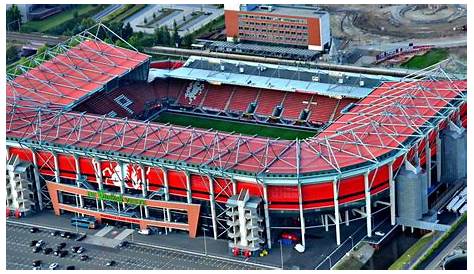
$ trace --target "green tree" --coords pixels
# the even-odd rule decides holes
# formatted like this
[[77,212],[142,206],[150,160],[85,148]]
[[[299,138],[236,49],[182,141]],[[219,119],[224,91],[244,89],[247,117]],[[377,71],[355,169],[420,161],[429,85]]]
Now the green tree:
[[194,41],[194,36],[191,34],[187,34],[183,37],[182,42],[182,44],[180,44],[184,47],[190,47],[191,45]]
[[172,46],[179,47],[180,42],[181,38],[179,35],[178,31],[178,27],[177,26],[176,21],[174,21],[173,26],[173,32],[171,36],[171,41],[170,41]]
[[6,14],[6,18],[7,30],[10,31],[19,31],[21,24],[21,19],[22,17],[17,5],[13,4],[12,4],[8,10],[7,8]]
[[122,30],[122,35],[121,35],[123,39],[127,40],[133,33],[133,29],[130,24],[130,22],[128,22],[124,27]]
[[6,58],[7,64],[12,62],[16,60],[18,57],[18,49],[13,45],[7,45],[6,52]]

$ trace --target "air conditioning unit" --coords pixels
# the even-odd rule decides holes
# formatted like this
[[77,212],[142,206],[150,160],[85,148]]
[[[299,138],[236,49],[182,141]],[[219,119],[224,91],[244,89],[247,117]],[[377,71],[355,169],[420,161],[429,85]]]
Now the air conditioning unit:
[[239,67],[239,71],[240,73],[244,73],[244,67]]
[[339,84],[343,84],[344,83],[344,79],[343,78],[339,78],[338,81]]
[[363,87],[365,84],[363,80],[360,80],[359,83],[360,87]]
[[312,77],[312,81],[317,82],[319,82],[319,76],[317,75],[313,75]]
[[223,65],[221,65],[220,68],[221,71],[225,71],[225,66]]

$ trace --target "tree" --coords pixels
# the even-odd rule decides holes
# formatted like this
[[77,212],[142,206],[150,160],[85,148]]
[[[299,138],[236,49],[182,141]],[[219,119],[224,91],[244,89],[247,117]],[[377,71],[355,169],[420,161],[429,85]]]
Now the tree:
[[156,18],[156,13],[154,11],[153,16],[154,21]]
[[184,14],[183,16],[183,20],[185,23],[186,19],[186,16]]
[[12,4],[8,10],[6,12],[6,16],[7,30],[10,31],[19,31],[21,24],[21,19],[22,17],[17,5],[13,4]]
[[16,60],[18,57],[18,49],[13,45],[7,45],[6,54],[6,58],[7,64],[11,62]]
[[191,45],[194,41],[194,36],[191,34],[187,34],[183,37],[182,42],[182,46],[185,47],[190,47]]
[[146,26],[147,22],[147,18],[145,17],[143,21],[143,22]]
[[174,21],[173,26],[173,32],[171,36],[171,41],[172,46],[179,47],[180,42],[181,38],[179,35],[177,26],[176,21]]
[[129,21],[124,27],[122,30],[122,38],[126,40],[133,34],[133,28],[131,26]]

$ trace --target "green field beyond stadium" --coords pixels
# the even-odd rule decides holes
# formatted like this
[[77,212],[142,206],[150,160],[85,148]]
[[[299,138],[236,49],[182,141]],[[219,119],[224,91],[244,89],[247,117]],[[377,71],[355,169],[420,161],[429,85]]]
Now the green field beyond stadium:
[[297,139],[302,139],[314,136],[317,131],[311,131],[292,129],[277,127],[252,124],[212,118],[194,116],[190,115],[173,113],[169,112],[160,113],[160,116],[154,120],[155,122],[166,123],[183,126],[188,126],[205,129],[212,129],[220,131],[240,133],[244,135],[255,135],[265,137],[278,138],[289,140]]

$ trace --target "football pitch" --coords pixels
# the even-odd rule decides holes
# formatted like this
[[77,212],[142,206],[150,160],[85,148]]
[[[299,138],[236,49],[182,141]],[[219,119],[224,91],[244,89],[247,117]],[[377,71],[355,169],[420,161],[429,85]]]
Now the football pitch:
[[287,140],[302,139],[314,136],[318,132],[314,131],[310,131],[277,127],[268,126],[246,123],[226,120],[188,115],[179,113],[163,112],[153,121],[163,123],[168,123],[183,126],[188,126],[205,129],[212,129],[220,131],[240,133],[244,135],[256,135],[258,136],[284,139]]

